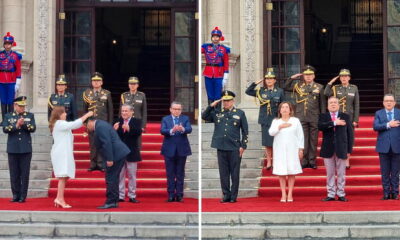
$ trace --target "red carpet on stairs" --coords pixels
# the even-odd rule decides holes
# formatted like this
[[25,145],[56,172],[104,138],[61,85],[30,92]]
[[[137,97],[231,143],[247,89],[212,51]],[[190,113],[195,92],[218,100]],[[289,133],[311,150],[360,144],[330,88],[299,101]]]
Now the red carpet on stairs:
[[[303,173],[296,176],[294,195],[295,203],[283,203],[278,202],[281,195],[277,176],[272,175],[272,171],[262,170],[262,175],[258,192],[259,198],[254,198],[238,199],[237,204],[221,204],[215,199],[207,199],[203,200],[203,211],[209,212],[218,211],[231,211],[235,212],[246,211],[334,211],[383,210],[400,210],[400,201],[383,201],[379,200],[382,196],[382,189],[378,154],[375,152],[376,134],[372,129],[373,123],[373,116],[361,116],[359,126],[355,131],[355,143],[350,160],[351,168],[346,171],[346,185],[345,189],[349,202],[345,203],[339,202],[321,202],[320,200],[327,196],[326,185],[326,173],[322,158],[318,157],[317,161],[318,169],[304,169]],[[322,140],[320,135],[318,147]]]

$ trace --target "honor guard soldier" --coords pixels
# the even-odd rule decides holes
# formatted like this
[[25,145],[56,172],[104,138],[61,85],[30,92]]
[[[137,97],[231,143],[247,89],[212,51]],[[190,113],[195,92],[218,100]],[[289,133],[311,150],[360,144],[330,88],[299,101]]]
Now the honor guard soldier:
[[208,99],[209,104],[216,100],[220,100],[223,87],[227,82],[229,74],[229,58],[230,48],[229,48],[219,43],[224,40],[222,33],[223,32],[216,27],[211,33],[211,39],[212,43],[206,43],[202,45],[201,50],[203,55],[205,55],[206,65],[204,69],[203,74],[205,78],[205,85],[207,93]]
[[4,50],[0,52],[0,98],[1,104],[2,118],[4,121],[4,115],[9,112],[13,112],[13,101],[16,95],[16,92],[19,90],[21,82],[21,63],[22,55],[16,51],[12,51],[12,47],[17,45],[13,38],[8,31],[4,38]]
[[[85,109],[84,110],[85,112],[92,111],[94,112],[94,118],[106,121],[112,124],[113,120],[113,105],[110,91],[106,90],[102,88],[103,82],[103,76],[101,73],[95,72],[91,79],[92,88],[85,90],[83,94],[84,105]],[[97,170],[104,171],[104,167],[102,165],[102,160],[100,154],[98,154],[94,145],[94,133],[93,131],[89,133],[90,151],[90,159],[91,157],[90,167],[87,171],[92,171]]]
[[[333,96],[337,97],[339,100],[339,107],[340,105],[339,111],[342,112],[347,113],[353,126],[353,134],[354,132],[354,128],[358,125],[359,117],[359,94],[357,86],[349,83],[351,79],[351,72],[347,69],[341,69],[339,75],[335,77],[329,82],[325,88],[324,94],[328,97]],[[332,85],[339,77],[341,84]],[[346,163],[346,168],[350,168],[349,158],[347,158]]]
[[54,106],[64,106],[65,110],[67,114],[67,121],[72,121],[76,119],[77,117],[75,100],[73,94],[69,93],[65,91],[67,88],[67,83],[65,80],[65,76],[61,74],[56,82],[56,93],[52,94],[49,98],[48,103],[48,121],[50,118],[50,116]]
[[31,133],[35,132],[36,128],[34,114],[25,111],[26,102],[26,98],[24,95],[14,99],[14,112],[6,114],[3,123],[3,132],[8,134],[7,147],[8,159],[10,175],[11,186],[13,198],[12,198],[11,202],[17,202],[24,203],[27,196],[29,182],[30,166],[32,155],[32,144]]
[[[284,101],[284,93],[283,89],[275,86],[276,80],[275,75],[272,68],[269,68],[263,79],[253,83],[246,89],[246,94],[250,96],[256,97],[256,103],[258,102],[260,106],[259,113],[258,122],[261,126],[262,138],[262,144],[265,148],[265,152],[266,162],[265,167],[268,171],[272,166],[272,155],[273,137],[269,135],[268,131],[274,118],[276,118],[279,104]],[[261,87],[257,88],[259,83],[264,83]]]
[[[311,168],[316,169],[316,156],[318,136],[318,118],[320,113],[326,113],[326,104],[325,97],[323,92],[324,90],[322,85],[314,82],[315,76],[315,69],[308,64],[303,71],[303,73],[299,73],[291,76],[285,83],[285,91],[292,91],[292,95],[295,99],[295,116],[301,121],[305,138],[304,147],[304,155],[302,165],[303,168]],[[301,77],[304,79],[298,80],[294,80]]]
[[[211,147],[217,149],[217,153],[221,187],[223,193],[223,197],[220,202],[223,203],[229,202],[233,203],[237,200],[240,176],[240,165],[243,152],[247,148],[248,136],[248,125],[245,113],[241,110],[234,107],[234,93],[226,90],[222,94],[222,98],[210,104],[202,114],[202,119],[209,122],[214,122],[214,131],[211,144]],[[222,100],[222,110],[219,105]],[[230,179],[232,179],[232,186],[230,183]]]
[[147,123],[147,104],[146,97],[145,93],[142,92],[137,90],[139,86],[139,79],[136,77],[130,77],[128,81],[130,91],[122,93],[121,96],[120,107],[124,104],[128,104],[132,106],[134,111],[134,118],[139,119],[141,120],[142,124],[142,130],[143,132],[145,128]]

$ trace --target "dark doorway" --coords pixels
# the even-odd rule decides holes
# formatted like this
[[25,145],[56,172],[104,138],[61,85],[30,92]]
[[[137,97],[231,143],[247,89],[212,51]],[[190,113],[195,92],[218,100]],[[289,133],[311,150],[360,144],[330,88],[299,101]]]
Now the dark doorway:
[[121,93],[129,90],[127,81],[130,76],[137,76],[140,81],[140,85],[139,90],[146,93],[148,104],[148,121],[160,121],[161,117],[168,114],[168,108],[170,100],[170,84],[171,22],[171,11],[160,9],[126,8],[96,8],[95,30],[96,38],[96,71],[101,72],[105,77],[104,88],[112,92],[115,112],[117,114],[119,106],[120,98]]
[[[317,70],[317,81],[325,85],[329,80],[338,75],[340,69],[345,68],[350,69],[352,76],[351,84],[358,85],[360,96],[360,109],[361,113],[372,113],[381,107],[382,97],[384,92],[383,67],[383,35],[382,0],[306,0],[304,3],[304,25],[305,29],[304,33],[305,43],[305,63],[315,66]],[[340,84],[339,80],[334,84]]]

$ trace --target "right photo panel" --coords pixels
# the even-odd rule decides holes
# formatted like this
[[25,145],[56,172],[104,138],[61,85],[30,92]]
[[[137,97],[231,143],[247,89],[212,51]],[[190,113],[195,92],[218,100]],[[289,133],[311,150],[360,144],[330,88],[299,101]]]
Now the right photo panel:
[[202,239],[400,239],[398,220],[400,216],[399,187],[400,153],[400,55],[400,0],[201,0],[201,89],[201,125]]

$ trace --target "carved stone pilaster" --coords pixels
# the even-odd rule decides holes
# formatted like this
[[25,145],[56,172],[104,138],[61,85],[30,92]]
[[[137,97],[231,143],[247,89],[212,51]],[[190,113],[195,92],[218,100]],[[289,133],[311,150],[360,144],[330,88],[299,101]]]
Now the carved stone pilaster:
[[256,61],[256,2],[259,0],[244,0],[244,25],[245,43],[244,41],[245,47],[244,57],[245,61],[244,68],[246,84],[247,85],[255,79]]
[[36,41],[37,41],[38,51],[37,71],[38,77],[38,97],[47,97],[48,93],[47,89],[48,77],[48,66],[49,68],[48,61],[49,57],[48,42],[48,38],[50,34],[49,29],[49,15],[50,11],[49,6],[49,0],[39,0],[37,8],[38,12],[38,33]]

